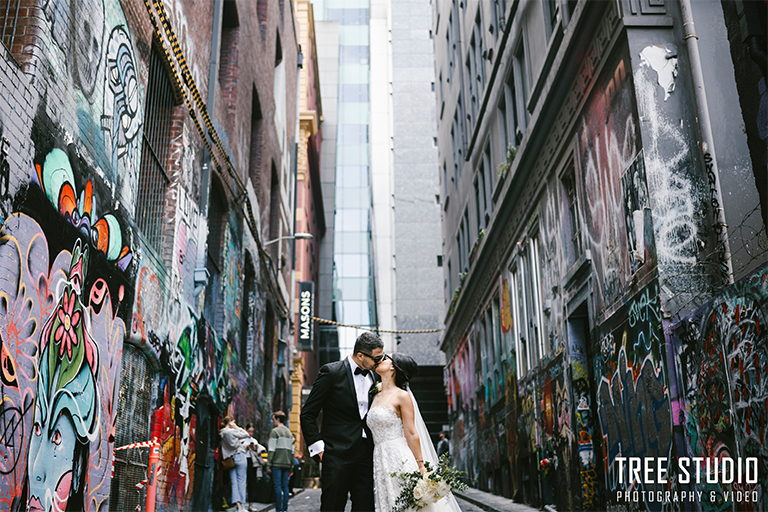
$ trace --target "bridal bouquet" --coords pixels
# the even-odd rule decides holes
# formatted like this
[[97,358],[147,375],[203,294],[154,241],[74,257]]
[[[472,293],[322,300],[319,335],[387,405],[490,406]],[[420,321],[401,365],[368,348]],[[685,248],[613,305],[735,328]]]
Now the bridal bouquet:
[[440,460],[436,468],[432,468],[429,462],[424,462],[427,472],[423,475],[418,471],[394,473],[390,476],[399,479],[402,483],[401,491],[395,502],[395,507],[391,512],[404,512],[408,510],[419,510],[438,501],[446,496],[453,490],[463,491],[467,489],[467,485],[461,481],[462,472],[448,465],[448,458],[445,454]]

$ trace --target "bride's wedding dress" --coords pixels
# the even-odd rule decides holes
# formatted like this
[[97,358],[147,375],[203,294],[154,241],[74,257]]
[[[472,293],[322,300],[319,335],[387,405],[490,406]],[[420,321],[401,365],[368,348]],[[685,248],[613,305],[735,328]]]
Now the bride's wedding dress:
[[[374,444],[373,460],[375,507],[377,512],[389,512],[394,508],[396,500],[400,493],[401,481],[391,474],[418,471],[418,464],[405,438],[402,420],[397,416],[395,408],[373,405],[367,414],[367,423],[372,433]],[[424,460],[434,467],[437,465],[437,457],[415,400],[411,392],[411,397],[414,407],[415,424],[420,440]],[[438,502],[422,509],[422,512],[461,512],[452,494],[450,494]]]

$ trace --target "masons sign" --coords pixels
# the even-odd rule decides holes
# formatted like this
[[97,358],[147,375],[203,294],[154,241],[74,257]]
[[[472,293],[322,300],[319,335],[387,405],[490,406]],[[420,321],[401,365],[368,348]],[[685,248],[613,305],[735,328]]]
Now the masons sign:
[[311,351],[313,348],[313,331],[312,318],[314,314],[313,308],[314,304],[314,284],[311,280],[307,282],[299,282],[299,350]]

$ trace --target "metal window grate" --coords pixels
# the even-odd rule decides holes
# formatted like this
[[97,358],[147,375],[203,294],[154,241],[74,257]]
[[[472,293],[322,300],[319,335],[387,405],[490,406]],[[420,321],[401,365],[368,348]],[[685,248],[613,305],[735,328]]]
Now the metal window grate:
[[149,68],[149,76],[145,112],[145,127],[143,138],[136,213],[137,223],[148,243],[159,252],[161,247],[164,209],[166,192],[169,181],[167,173],[164,167],[168,160],[173,112],[175,105],[174,92],[161,56],[157,50],[153,48]]
[[0,14],[2,22],[0,37],[0,39],[9,51],[13,52],[13,48],[16,34],[20,8],[21,4],[21,0],[0,0]]
[[[149,437],[149,426],[152,380],[152,373],[147,359],[140,351],[131,345],[124,345],[121,373],[122,377],[118,397],[117,418],[115,424],[115,447],[124,446],[131,443],[147,441]],[[134,511],[145,500],[145,491],[137,492],[135,485],[147,477],[148,448],[141,448],[117,451],[115,459],[114,474],[110,493],[109,512]]]

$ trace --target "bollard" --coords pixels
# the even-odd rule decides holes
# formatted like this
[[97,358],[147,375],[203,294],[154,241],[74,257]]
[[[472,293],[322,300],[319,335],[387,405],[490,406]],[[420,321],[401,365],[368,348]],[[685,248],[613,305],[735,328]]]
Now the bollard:
[[146,498],[145,508],[145,512],[155,512],[155,508],[156,492],[160,445],[157,438],[153,438],[151,447],[150,448],[148,466],[148,478]]

